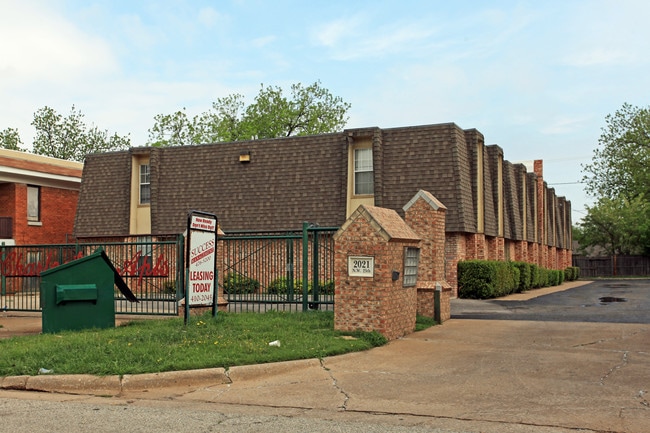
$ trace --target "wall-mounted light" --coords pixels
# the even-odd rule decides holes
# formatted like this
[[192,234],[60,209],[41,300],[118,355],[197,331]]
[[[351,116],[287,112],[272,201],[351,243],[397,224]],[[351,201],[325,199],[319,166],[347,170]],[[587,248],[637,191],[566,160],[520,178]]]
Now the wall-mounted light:
[[392,281],[397,281],[399,278],[400,272],[398,271],[392,271]]
[[251,155],[250,151],[244,151],[240,153],[239,158],[239,162],[244,163],[249,163],[251,160]]

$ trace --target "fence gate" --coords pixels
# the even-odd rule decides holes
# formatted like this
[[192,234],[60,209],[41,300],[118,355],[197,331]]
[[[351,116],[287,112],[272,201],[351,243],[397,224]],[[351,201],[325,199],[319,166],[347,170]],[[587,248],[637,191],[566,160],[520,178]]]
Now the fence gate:
[[119,273],[140,302],[136,303],[127,302],[119,290],[114,289],[116,314],[164,315],[178,315],[177,302],[183,295],[182,288],[175,283],[182,281],[184,240],[182,235],[151,236],[128,238],[87,239],[76,244],[0,246],[0,309],[7,311],[41,311],[40,298],[40,272],[92,253],[102,247]]
[[223,281],[222,285],[224,297],[228,302],[228,311],[255,311],[260,312],[271,310],[296,311],[314,309],[332,310],[334,303],[334,244],[333,235],[339,228],[322,228],[305,222],[301,231],[265,232],[230,232],[221,237],[223,252]]

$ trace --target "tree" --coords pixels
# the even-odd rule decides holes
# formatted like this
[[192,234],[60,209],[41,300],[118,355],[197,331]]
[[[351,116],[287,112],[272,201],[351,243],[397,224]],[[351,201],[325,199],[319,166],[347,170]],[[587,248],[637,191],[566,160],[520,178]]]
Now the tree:
[[650,198],[650,172],[648,168],[650,164],[650,107],[642,108],[625,103],[622,107],[612,115],[605,116],[607,125],[603,130],[599,140],[599,146],[594,152],[592,163],[583,166],[584,175],[583,180],[586,184],[587,192],[597,197],[605,197],[614,198],[621,194],[629,199],[642,194]]
[[592,207],[587,207],[588,213],[577,226],[573,234],[575,240],[580,244],[580,253],[585,254],[590,248],[598,247],[609,255],[637,255],[650,253],[650,202],[640,195],[631,200],[619,196],[614,199],[603,197]]
[[583,166],[584,175],[583,180],[586,184],[586,191],[597,199],[595,206],[587,208],[587,215],[579,225],[575,238],[584,246],[599,246],[611,254],[650,254],[650,189],[650,108],[639,108],[626,103],[613,114],[606,116],[606,125],[599,139],[599,146],[594,152],[592,162]]
[[173,146],[227,141],[248,140],[254,138],[273,138],[297,135],[310,135],[340,131],[348,121],[347,112],[351,106],[340,97],[334,96],[318,82],[304,88],[300,83],[291,85],[291,97],[287,98],[280,87],[262,85],[259,93],[252,104],[246,108],[242,94],[232,94],[213,102],[211,109],[190,119],[184,110],[166,115],[160,114],[154,117],[155,124],[149,131],[148,145],[159,146]]
[[84,115],[73,106],[70,113],[66,118],[62,116],[53,109],[46,106],[36,111],[32,124],[36,129],[36,135],[34,139],[33,148],[34,153],[68,160],[83,161],[86,155],[90,153],[124,149],[130,147],[130,138],[120,136],[116,134],[111,135],[105,130],[101,130],[93,125],[89,129],[83,121]]
[[11,128],[7,128],[0,132],[0,147],[5,149],[22,151],[21,145],[23,144],[21,140],[17,129]]

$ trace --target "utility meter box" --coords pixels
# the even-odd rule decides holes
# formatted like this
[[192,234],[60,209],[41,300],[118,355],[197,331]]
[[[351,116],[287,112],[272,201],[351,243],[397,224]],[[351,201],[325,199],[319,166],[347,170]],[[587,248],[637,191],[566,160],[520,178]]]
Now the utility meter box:
[[103,250],[99,249],[95,253],[42,272],[40,289],[42,312],[42,333],[54,333],[66,330],[76,330],[92,328],[107,328],[115,326],[115,298],[114,289],[115,285],[130,302],[138,302],[136,298],[118,273]]

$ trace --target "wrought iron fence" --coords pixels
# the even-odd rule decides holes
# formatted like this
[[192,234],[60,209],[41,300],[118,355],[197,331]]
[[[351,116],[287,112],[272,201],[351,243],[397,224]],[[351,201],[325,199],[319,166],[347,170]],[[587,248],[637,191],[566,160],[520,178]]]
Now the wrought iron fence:
[[323,228],[305,223],[302,230],[277,232],[230,232],[221,237],[223,270],[222,285],[224,297],[228,302],[228,311],[266,311],[270,309],[287,311],[317,309],[332,309],[334,304],[334,245],[333,236],[337,229],[330,227]]
[[136,303],[128,302],[115,287],[116,314],[127,314],[177,315],[177,302],[183,295],[183,287],[177,283],[183,281],[183,255],[184,241],[182,235],[83,239],[76,244],[0,246],[0,308],[11,311],[40,311],[40,272],[92,253],[102,247],[119,273],[140,302]]

